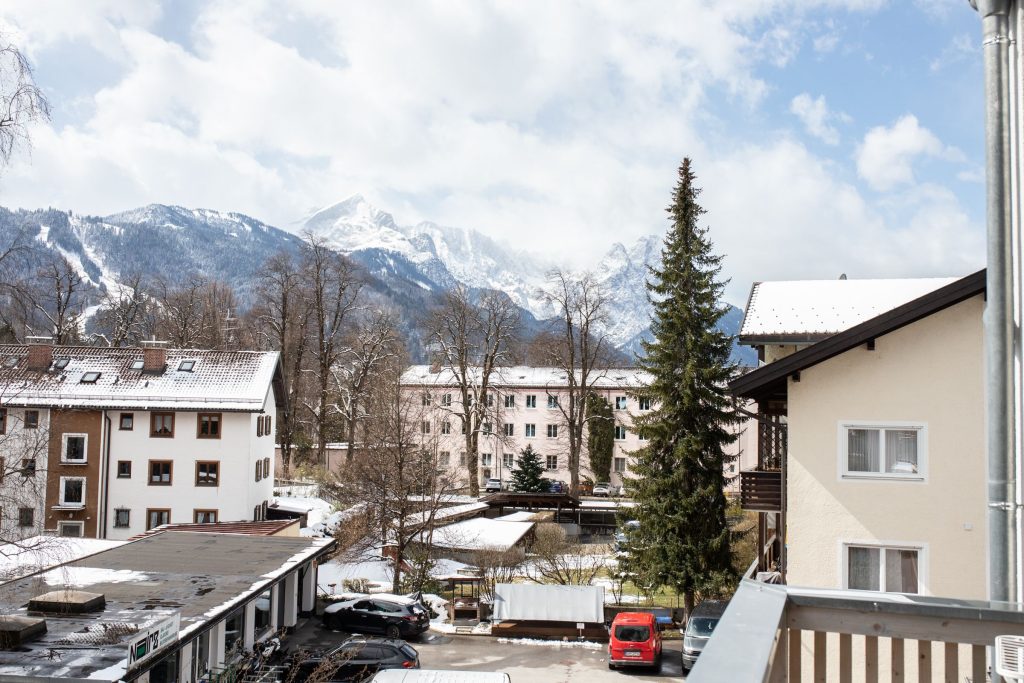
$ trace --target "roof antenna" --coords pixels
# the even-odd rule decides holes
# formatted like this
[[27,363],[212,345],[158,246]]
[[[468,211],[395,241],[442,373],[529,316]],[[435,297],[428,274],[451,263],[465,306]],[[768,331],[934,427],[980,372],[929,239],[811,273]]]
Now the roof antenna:
[[847,280],[847,276],[846,273],[841,273],[839,277],[839,280],[843,280],[843,281]]

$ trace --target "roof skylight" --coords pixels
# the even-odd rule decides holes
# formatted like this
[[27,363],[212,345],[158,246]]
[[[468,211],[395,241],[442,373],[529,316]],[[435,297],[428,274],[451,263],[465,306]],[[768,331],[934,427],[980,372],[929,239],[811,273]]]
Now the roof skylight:
[[95,384],[100,377],[102,373],[95,371],[91,371],[84,373],[79,383],[90,384]]
[[131,370],[136,371],[142,370],[144,367],[144,360],[140,359],[133,361],[130,367]]
[[4,361],[4,365],[9,368],[14,368],[18,363],[20,359],[16,356],[10,356]]
[[178,370],[186,372],[192,372],[195,366],[196,362],[195,360],[183,360],[180,364]]
[[53,369],[60,370],[66,368],[69,363],[69,358],[57,358],[53,364]]

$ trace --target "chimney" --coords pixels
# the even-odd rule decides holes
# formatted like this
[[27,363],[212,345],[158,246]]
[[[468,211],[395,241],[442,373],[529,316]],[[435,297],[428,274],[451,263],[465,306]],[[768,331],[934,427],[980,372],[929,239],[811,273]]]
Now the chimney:
[[431,364],[429,369],[430,373],[435,374],[439,373],[441,369],[441,365],[439,360],[434,360]]
[[26,339],[28,344],[27,369],[38,371],[45,371],[49,368],[53,361],[53,338],[49,336],[31,336]]
[[148,341],[141,341],[143,349],[143,373],[158,374],[162,374],[166,368],[167,342],[154,340]]

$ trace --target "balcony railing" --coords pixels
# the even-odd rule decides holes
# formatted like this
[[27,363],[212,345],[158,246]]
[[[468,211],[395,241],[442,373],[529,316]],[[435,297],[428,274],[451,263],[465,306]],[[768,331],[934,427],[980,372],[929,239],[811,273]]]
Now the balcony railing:
[[764,512],[782,512],[782,471],[747,470],[740,473],[740,488],[741,506],[744,510]]
[[728,681],[839,681],[969,681],[983,683],[988,680],[986,650],[1000,634],[1024,634],[1024,610],[1020,603],[999,603],[868,592],[794,588],[744,580],[687,679],[689,683]]

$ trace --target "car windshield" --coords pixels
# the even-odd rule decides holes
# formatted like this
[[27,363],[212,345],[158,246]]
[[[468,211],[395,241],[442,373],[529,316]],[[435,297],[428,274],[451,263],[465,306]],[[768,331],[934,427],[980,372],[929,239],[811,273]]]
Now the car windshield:
[[719,620],[718,618],[698,617],[690,619],[686,631],[689,636],[710,637]]
[[627,625],[618,625],[615,630],[615,638],[620,641],[625,642],[646,642],[649,638],[650,634],[650,630],[647,626]]

